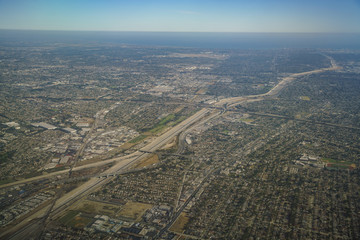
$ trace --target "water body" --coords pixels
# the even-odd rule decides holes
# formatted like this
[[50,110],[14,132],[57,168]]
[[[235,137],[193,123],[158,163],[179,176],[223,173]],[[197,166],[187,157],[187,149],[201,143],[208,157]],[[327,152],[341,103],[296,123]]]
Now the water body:
[[192,33],[170,32],[109,32],[65,31],[46,31],[0,30],[0,46],[12,46],[20,44],[25,45],[39,45],[59,43],[73,43],[77,44],[92,43],[131,44],[129,45],[152,46],[181,47],[208,48],[231,49],[269,49],[292,48],[343,49],[360,50],[360,33]]

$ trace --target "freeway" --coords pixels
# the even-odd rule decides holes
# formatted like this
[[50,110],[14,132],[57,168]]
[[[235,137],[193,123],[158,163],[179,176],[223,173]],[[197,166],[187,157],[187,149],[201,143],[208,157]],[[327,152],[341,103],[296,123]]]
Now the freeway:
[[[55,176],[64,174],[69,173],[69,169],[65,169],[67,170],[63,170],[50,173],[30,178],[24,179],[9,183],[1,185],[0,184],[0,189],[23,184],[36,181],[43,179],[49,178]],[[141,152],[135,152],[128,155],[120,157],[113,158],[106,160],[89,164],[84,165],[75,167],[72,170],[72,172],[82,170],[84,169],[97,167],[101,166],[115,162],[117,162],[125,160],[129,158],[133,158],[141,154],[139,153]]]
[[[206,116],[211,111],[207,109],[203,109],[190,117],[155,139],[150,143],[141,149],[144,152],[137,151],[130,156],[123,157],[116,159],[111,159],[111,161],[120,161],[103,173],[111,177],[103,178],[92,178],[77,188],[64,195],[56,201],[49,216],[53,219],[55,218],[63,211],[76,201],[80,199],[84,196],[110,181],[115,174],[128,169],[137,162],[149,156],[149,152],[159,149],[175,136],[189,127],[193,124]],[[0,234],[0,238],[6,236],[10,239],[22,239],[23,236],[34,231],[33,227],[26,227],[29,226],[38,226],[38,223],[45,214],[48,214],[46,210],[48,208],[44,208],[24,220],[12,228]]]
[[[130,155],[123,157],[111,159],[93,164],[93,166],[97,166],[116,161],[115,165],[103,173],[110,177],[104,178],[92,178],[77,188],[64,195],[56,201],[50,213],[47,212],[45,208],[35,213],[14,227],[0,234],[0,238],[6,236],[10,239],[21,239],[28,231],[29,235],[33,229],[28,227],[31,225],[41,225],[37,222],[40,221],[45,214],[49,214],[50,218],[54,219],[72,204],[87,194],[95,190],[108,182],[117,174],[127,170],[136,163],[149,156],[148,152],[152,152],[159,149],[174,137],[187,129],[201,119],[203,119],[202,124],[213,118],[214,114],[209,114],[219,110],[215,109],[204,108],[158,137],[138,151]],[[225,109],[220,114],[224,113],[226,108],[235,106],[241,103],[249,101],[260,101],[267,97],[271,97],[276,95],[287,85],[297,78],[297,77],[339,69],[336,65],[334,61],[331,61],[332,67],[319,69],[317,70],[293,74],[285,78],[269,91],[263,94],[223,99],[214,105],[214,106]],[[83,168],[89,167],[89,165],[81,166]],[[181,213],[183,209],[180,210],[177,214]]]
[[[135,152],[126,156],[119,157],[113,158],[106,160],[85,165],[72,168],[72,172],[82,170],[87,168],[91,168],[101,166],[115,162],[119,162],[118,168],[123,167],[122,162],[128,162],[137,158],[143,156],[143,152],[139,152],[141,151],[148,152],[152,152],[158,149],[166,143],[175,136],[184,130],[198,120],[203,117],[211,111],[205,108],[199,111],[187,119],[177,125],[162,135],[158,137],[152,142],[138,151]],[[20,180],[6,184],[0,185],[0,189],[13,186],[35,181],[67,173],[69,172],[69,168],[65,170],[59,171],[27,179]],[[114,169],[110,170],[113,171]]]
[[[303,76],[320,73],[327,71],[338,70],[340,68],[332,58],[328,57],[331,63],[331,67],[325,68],[299,73],[292,74],[284,78],[275,86],[271,90],[266,93],[257,95],[252,95],[240,97],[236,97],[223,99],[216,103],[215,103],[213,107],[206,106],[194,115],[189,118],[173,128],[161,136],[155,139],[153,143],[151,143],[140,150],[151,152],[159,148],[155,147],[162,144],[172,138],[169,136],[174,136],[178,133],[180,133],[184,128],[179,127],[185,125],[185,128],[190,125],[196,121],[198,117],[202,117],[211,111],[208,109],[214,110],[224,108],[228,108],[233,107],[244,102],[259,101],[263,100],[267,97],[271,97],[276,95],[286,86],[297,78]],[[82,169],[95,167],[108,164],[114,162],[120,162],[125,159],[134,157],[136,157],[142,154],[140,152],[136,152],[132,154],[124,157],[120,157],[110,159],[103,161],[82,166],[78,167],[73,167],[71,171],[77,171]],[[4,188],[8,187],[38,180],[51,177],[52,176],[60,175],[69,172],[68,168],[67,170],[60,171],[27,179],[22,180],[2,185],[0,185],[0,188]],[[84,147],[87,144],[83,144]],[[177,133],[174,135],[172,134]]]
[[292,82],[299,77],[330,71],[341,69],[341,67],[337,66],[335,62],[332,58],[328,57],[329,58],[331,63],[331,67],[325,68],[304,72],[291,74],[291,75],[283,78],[280,82],[267,92],[263,94],[253,95],[244,96],[240,97],[236,97],[223,99],[215,104],[215,105],[219,107],[222,106],[232,107],[246,101],[250,102],[251,101],[259,101],[263,100],[267,97],[271,97],[275,96],[286,86]]
[[143,151],[147,151],[151,152],[158,149],[174,137],[196,122],[210,112],[211,111],[205,108],[199,111],[190,117],[174,127],[159,137],[157,138],[152,142],[141,149]]
[[[0,234],[0,239],[22,240],[26,236],[32,236],[33,233],[39,231],[39,228],[42,228],[43,224],[43,218],[47,215],[52,219],[60,214],[64,210],[68,207],[75,201],[81,198],[96,187],[102,183],[108,182],[111,178],[104,178],[100,179],[94,178],[88,181],[79,188],[77,188],[66,194],[58,200],[53,205],[49,205],[41,209],[23,220],[15,226],[1,233]],[[49,212],[49,208],[53,209]]]

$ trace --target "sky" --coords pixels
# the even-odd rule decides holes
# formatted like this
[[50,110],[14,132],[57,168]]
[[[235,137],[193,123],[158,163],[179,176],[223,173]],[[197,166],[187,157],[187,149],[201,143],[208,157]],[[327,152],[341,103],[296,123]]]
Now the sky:
[[353,32],[360,33],[360,0],[174,0],[45,0],[0,0],[0,29],[52,30],[110,31],[148,31],[181,32],[333,32]]

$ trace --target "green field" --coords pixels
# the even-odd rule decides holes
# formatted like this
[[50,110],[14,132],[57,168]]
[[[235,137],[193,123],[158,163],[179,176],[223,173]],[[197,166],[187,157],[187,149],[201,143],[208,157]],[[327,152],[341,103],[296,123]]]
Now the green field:
[[158,124],[160,125],[164,125],[171,121],[175,119],[175,114],[169,114],[169,115],[162,119]]
[[147,210],[153,207],[152,206],[151,204],[148,204],[137,202],[128,201],[124,206],[122,210],[120,211],[119,215],[122,217],[126,219],[130,219],[134,221],[136,220],[139,221],[142,216],[145,212]]
[[166,128],[168,123],[175,119],[175,114],[170,114],[164,118],[152,128],[149,132],[150,132],[154,134],[161,132],[164,128]]
[[106,215],[112,217],[116,217],[121,209],[122,208],[118,205],[107,203],[95,201],[87,200],[85,200],[80,203],[82,204],[77,205],[75,210],[79,211],[83,213],[92,214]]
[[167,127],[174,126],[183,121],[187,118],[186,116],[182,116],[177,114],[170,114],[164,118],[158,123],[150,130],[148,131],[151,133],[156,134],[162,131]]
[[62,224],[72,227],[77,228],[81,228],[79,229],[86,227],[89,223],[93,221],[93,219],[91,218],[82,216],[82,214],[78,211],[70,210],[68,213],[59,220]]
[[174,126],[183,121],[188,117],[185,116],[179,116],[181,117],[177,118],[178,119],[169,123],[170,126]]
[[133,139],[128,142],[130,143],[137,143],[141,141],[147,137],[146,135],[140,135],[138,136]]
[[248,123],[250,123],[254,121],[253,119],[245,118],[240,118],[240,121]]
[[308,96],[300,96],[300,99],[304,101],[310,101],[310,97]]
[[339,160],[328,158],[322,158],[322,161],[326,163],[326,167],[332,168],[345,169],[352,169],[356,168],[356,164],[348,161],[343,160]]
[[71,220],[77,215],[79,214],[79,211],[75,211],[71,210],[67,212],[66,215],[63,216],[59,221],[64,224],[66,224]]
[[86,217],[79,215],[81,216],[77,215],[79,216],[76,216],[67,223],[68,226],[81,229],[85,227],[91,222],[94,220],[91,218]]

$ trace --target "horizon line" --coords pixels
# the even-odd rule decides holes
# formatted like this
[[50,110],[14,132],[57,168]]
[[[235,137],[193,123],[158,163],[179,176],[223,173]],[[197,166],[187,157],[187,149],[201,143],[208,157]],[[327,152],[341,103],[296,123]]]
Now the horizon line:
[[264,34],[317,34],[360,34],[360,32],[279,32],[262,32],[258,31],[254,32],[244,31],[243,32],[239,31],[165,31],[157,30],[153,31],[147,30],[76,30],[44,29],[16,29],[4,28],[0,28],[0,31],[39,31],[66,32],[110,32],[114,33],[118,32],[137,33],[246,33],[257,34],[255,33]]

